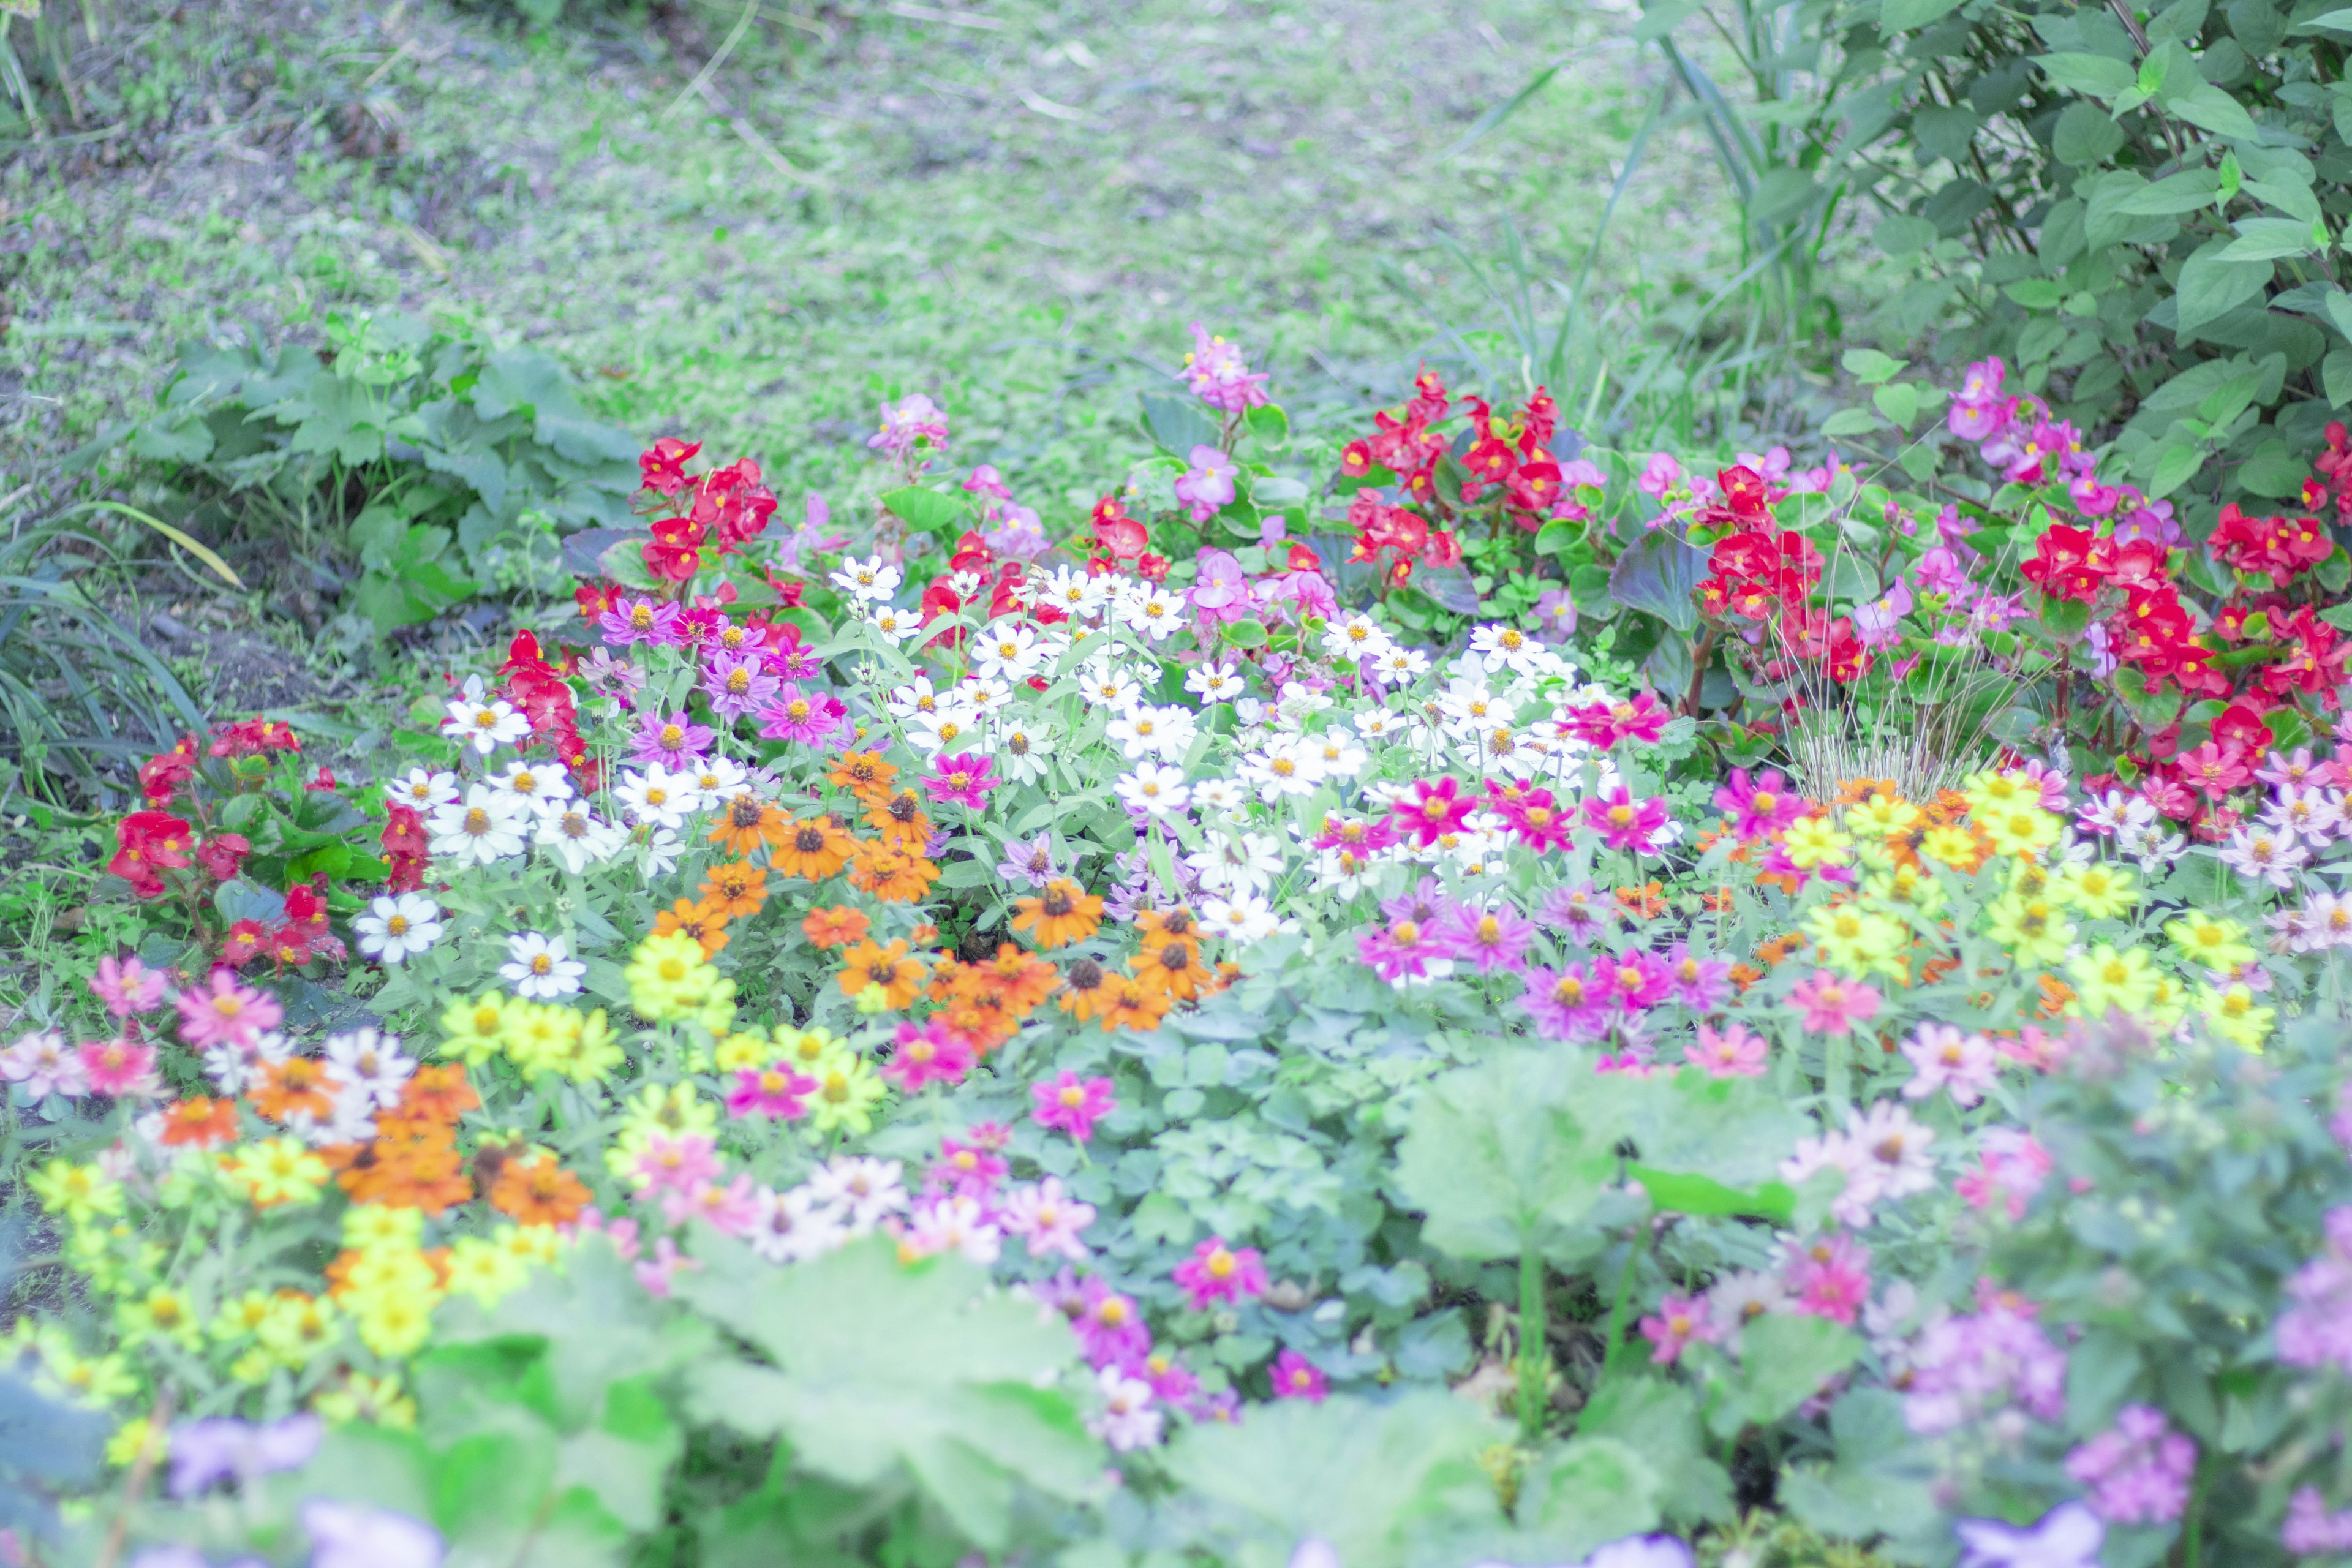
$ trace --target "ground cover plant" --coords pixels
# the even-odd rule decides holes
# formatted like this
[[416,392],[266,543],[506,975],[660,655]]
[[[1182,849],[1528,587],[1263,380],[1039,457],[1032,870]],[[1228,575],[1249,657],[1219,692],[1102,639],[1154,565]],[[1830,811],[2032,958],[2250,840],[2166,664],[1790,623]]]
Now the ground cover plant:
[[[754,458],[666,437],[638,455],[625,526],[598,536],[565,614],[446,677],[364,783],[320,770],[267,720],[198,733],[146,763],[107,866],[141,932],[42,996],[0,1062],[37,1228],[14,1336],[23,1399],[99,1417],[86,1453],[11,1471],[19,1548],[42,1561],[356,1563],[1068,1560],[1560,1564],[1781,1560],[1789,1528],[1885,1562],[2026,1564],[2320,1561],[2352,1550],[2344,1436],[2352,1099],[2342,1061],[2344,551],[2328,531],[2339,431],[2294,513],[2221,512],[2199,539],[1986,363],[1941,405],[1941,477],[1591,448],[1570,458],[1548,396],[1496,405],[1428,374],[1307,485],[1267,374],[1200,326],[1141,458],[1057,531],[992,466],[956,461],[956,413],[919,394],[880,405],[869,510],[789,505]],[[1862,357],[1854,374],[1928,399],[1897,363]]]

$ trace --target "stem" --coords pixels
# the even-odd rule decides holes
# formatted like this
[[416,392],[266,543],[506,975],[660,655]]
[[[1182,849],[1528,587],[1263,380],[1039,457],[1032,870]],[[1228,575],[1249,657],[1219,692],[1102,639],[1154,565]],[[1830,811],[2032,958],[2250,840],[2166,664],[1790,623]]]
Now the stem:
[[1601,1373],[1604,1379],[1612,1367],[1622,1347],[1624,1317],[1639,1251],[1629,1238],[1628,1253],[1612,1305],[1607,1329]]
[[2184,1520],[2182,1543],[2182,1568],[2200,1568],[2201,1559],[2203,1510],[2211,1478],[2212,1466],[2210,1458],[2199,1465],[2194,1489]]
[[1544,1265],[1538,1253],[1523,1252],[1520,1261],[1519,1354],[1518,1412],[1521,1443],[1531,1447],[1538,1441],[1542,1429],[1549,1358],[1545,1349],[1547,1324],[1544,1291]]

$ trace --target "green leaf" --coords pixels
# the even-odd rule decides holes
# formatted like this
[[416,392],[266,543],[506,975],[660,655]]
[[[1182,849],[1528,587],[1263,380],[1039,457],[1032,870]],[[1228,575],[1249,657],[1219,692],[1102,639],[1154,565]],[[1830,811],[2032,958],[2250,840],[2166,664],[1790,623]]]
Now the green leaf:
[[1380,1404],[1350,1396],[1334,1396],[1319,1405],[1291,1400],[1254,1407],[1244,1423],[1193,1425],[1168,1447],[1164,1463],[1176,1483],[1208,1504],[1229,1524],[1263,1546],[1264,1561],[1280,1563],[1305,1539],[1328,1542],[1346,1568],[1402,1568],[1415,1533],[1441,1521],[1461,1527],[1499,1531],[1503,1522],[1479,1456],[1508,1434],[1468,1401],[1434,1390],[1418,1390]]
[[1656,1377],[1633,1373],[1607,1376],[1595,1388],[1577,1418],[1580,1436],[1614,1438],[1640,1455],[1658,1479],[1658,1502],[1670,1520],[1682,1524],[1728,1520],[1733,1514],[1733,1489],[1728,1472],[1706,1454],[1696,1400],[1687,1389]]
[[2336,9],[2295,24],[2288,29],[2292,33],[2300,34],[2325,31],[2331,31],[2352,35],[2352,9]]
[[1879,24],[1882,34],[1891,34],[1922,27],[1939,19],[1957,7],[1961,0],[1884,0],[1880,13]]
[[1848,407],[1833,414],[1822,425],[1822,432],[1825,437],[1837,437],[1868,433],[1878,428],[1880,421],[1870,410]]
[[2053,83],[2063,89],[2100,98],[2110,98],[2135,88],[2137,75],[2132,67],[2106,56],[2087,53],[2065,52],[2033,58]]
[[1751,1320],[1742,1331],[1738,1371],[1724,1399],[1710,1411],[1709,1425],[1718,1436],[1732,1436],[1748,1426],[1769,1426],[1782,1419],[1858,1359],[1863,1344],[1854,1333],[1824,1318],[1790,1313],[1770,1313]]
[[1487,1261],[1537,1253],[1559,1263],[1574,1263],[1599,1250],[1601,1226],[1640,1215],[1642,1200],[1611,1185],[1620,1163],[1614,1147],[1630,1121],[1613,1088],[1573,1078],[1556,1053],[1526,1049],[1505,1052],[1475,1068],[1458,1069],[1431,1081],[1411,1111],[1410,1128],[1400,1148],[1394,1184],[1404,1202],[1424,1214],[1423,1238],[1454,1257]]
[[1661,1475],[1635,1448],[1613,1437],[1580,1433],[1577,1437],[1543,1454],[1524,1474],[1516,1512],[1519,1540],[1502,1549],[1506,1560],[1549,1563],[1580,1560],[1609,1542],[1653,1531],[1660,1521]]
[[1139,396],[1142,422],[1147,434],[1164,450],[1189,463],[1190,453],[1195,446],[1216,444],[1219,426],[1206,415],[1197,399],[1175,394],[1144,394]]
[[1931,1489],[1935,1474],[1904,1420],[1902,1396],[1885,1389],[1867,1388],[1847,1391],[1831,1410],[1830,1426],[1835,1458],[1830,1464],[1796,1466],[1783,1470],[1780,1494],[1797,1519],[1827,1534],[1850,1539],[1916,1536],[1922,1524],[1937,1516]]
[[2223,89],[2200,80],[2185,88],[2169,89],[2161,96],[2165,107],[2176,116],[2220,137],[2251,141],[2259,138],[2257,127],[2244,108]]
[[917,531],[933,535],[943,543],[950,543],[963,530],[971,514],[963,502],[942,493],[919,486],[907,486],[886,492],[880,499],[885,508]]
[[1843,367],[1863,384],[1874,385],[1890,380],[1906,367],[1909,362],[1897,360],[1875,349],[1860,348],[1848,351],[1841,357]]
[[2113,203],[2113,210],[2121,214],[2144,216],[2170,216],[2200,210],[2213,205],[2218,198],[2220,176],[2213,169],[2195,168],[2172,174],[2138,189]]
[[690,1373],[691,1405],[701,1415],[752,1435],[784,1438],[805,1468],[845,1484],[869,1488],[895,1479],[919,1488],[974,1544],[994,1552],[1008,1544],[1016,1482],[1074,1501],[1096,1488],[1104,1455],[1067,1398],[1050,1381],[1076,1364],[1076,1342],[1060,1323],[1042,1323],[1032,1305],[990,1291],[986,1273],[953,1255],[902,1266],[893,1241],[880,1236],[782,1271],[760,1262],[741,1246],[705,1232],[696,1245],[703,1268],[678,1277],[678,1295],[766,1354],[771,1363],[704,1362]]
[[1570,546],[1582,537],[1584,524],[1563,518],[1556,518],[1547,521],[1538,533],[1532,547],[1537,556],[1554,556]]
[[2069,104],[2060,115],[2053,133],[2053,152],[2059,162],[2073,168],[2088,168],[2105,163],[2121,148],[2126,137],[2114,120],[2091,103],[2078,101]]
[[2250,217],[2236,224],[2239,237],[2226,246],[2218,255],[2225,261],[2263,261],[2305,255],[2326,247],[2324,237],[2315,242],[2311,223],[2283,217]]
[[1873,395],[1873,402],[1880,413],[1899,428],[1906,429],[1917,416],[1921,392],[1916,384],[1899,383],[1877,387]]
[[1706,1216],[1768,1218],[1786,1226],[1793,1220],[1796,1198],[1794,1190],[1780,1183],[1768,1183],[1751,1192],[1732,1188],[1704,1175],[1665,1171],[1633,1163],[1627,1167],[1627,1174],[1643,1184],[1655,1209]]
[[[1290,427],[1286,414],[1278,405],[1267,404],[1249,408],[1244,416],[1244,426],[1251,437],[1264,446],[1278,446],[1289,440]],[[1254,488],[1253,494],[1262,500],[1269,500],[1265,484]]]
[[1693,596],[1706,556],[1666,526],[1649,531],[1621,556],[1610,574],[1611,595],[1620,604],[1657,616],[1674,629],[1686,633],[1696,627],[1698,617]]
[[2198,248],[2182,266],[2177,284],[2178,331],[2185,335],[2258,297],[2273,274],[2273,262],[2229,258],[2223,254],[2234,241],[2216,237]]
[[2331,405],[2337,408],[2352,406],[2352,349],[2336,348],[2329,352],[2323,362],[2322,377],[2325,393]]

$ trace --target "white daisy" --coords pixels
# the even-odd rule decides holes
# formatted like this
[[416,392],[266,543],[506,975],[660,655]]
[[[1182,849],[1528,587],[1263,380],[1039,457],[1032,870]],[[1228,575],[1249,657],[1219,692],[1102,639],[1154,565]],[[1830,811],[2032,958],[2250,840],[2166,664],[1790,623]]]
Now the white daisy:
[[879,554],[867,559],[845,558],[841,567],[829,575],[832,583],[861,602],[878,604],[889,600],[904,579],[900,568],[886,562]]
[[1282,929],[1283,922],[1275,915],[1267,900],[1261,895],[1247,892],[1230,899],[1211,898],[1202,905],[1202,922],[1204,934],[1217,935],[1243,942],[1258,941]]
[[520,797],[478,784],[470,786],[464,801],[442,805],[429,818],[430,851],[436,858],[453,859],[461,864],[487,865],[523,852],[523,834],[527,827],[526,808]]
[[470,744],[478,753],[486,756],[499,745],[518,742],[530,732],[529,721],[506,702],[476,698],[450,701],[446,706],[446,717],[440,727],[444,734]]
[[386,786],[387,803],[426,813],[440,805],[452,803],[459,798],[458,782],[455,773],[447,771],[431,771],[419,766]]
[[699,793],[688,775],[676,773],[656,762],[641,772],[625,772],[613,793],[634,823],[674,829],[682,827],[687,817],[701,808]]
[[1189,797],[1181,768],[1168,764],[1146,763],[1118,779],[1113,788],[1122,801],[1132,810],[1154,818],[1162,818],[1183,809]]
[[976,668],[981,674],[1008,681],[1021,681],[1036,672],[1045,659],[1034,629],[1007,617],[992,623],[971,642]]
[[323,1054],[347,1091],[357,1091],[372,1109],[391,1109],[398,1104],[416,1062],[402,1053],[400,1037],[383,1034],[370,1026],[330,1036],[323,1044]]
[[836,1210],[821,1203],[811,1186],[804,1184],[781,1193],[763,1187],[755,1195],[755,1215],[746,1237],[756,1255],[775,1264],[805,1261],[834,1250],[848,1240],[850,1232]]
[[412,892],[393,896],[378,896],[372,900],[369,912],[353,920],[362,952],[386,965],[395,965],[431,948],[443,932],[442,910],[432,900],[419,893]]
[[508,937],[509,962],[501,965],[499,973],[511,984],[517,994],[526,999],[544,1001],[577,993],[585,972],[585,963],[569,957],[568,941],[562,936],[523,931]]
[[626,839],[620,829],[598,820],[583,804],[571,803],[542,815],[534,834],[535,843],[559,859],[572,875],[582,875],[588,865],[601,863],[614,856]]
[[1208,703],[1228,701],[1239,696],[1245,689],[1246,683],[1231,663],[1213,662],[1195,666],[1186,676],[1184,688]]
[[560,762],[532,763],[518,759],[509,762],[502,772],[487,779],[490,786],[520,799],[535,813],[543,813],[559,803],[571,799],[574,793],[565,767]]

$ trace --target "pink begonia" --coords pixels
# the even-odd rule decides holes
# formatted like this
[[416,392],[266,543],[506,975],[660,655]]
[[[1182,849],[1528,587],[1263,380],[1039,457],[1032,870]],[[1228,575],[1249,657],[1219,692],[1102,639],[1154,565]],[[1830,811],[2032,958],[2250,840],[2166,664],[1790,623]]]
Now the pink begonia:
[[879,429],[866,443],[868,448],[883,451],[891,456],[901,456],[925,442],[934,447],[944,447],[949,436],[946,415],[924,394],[913,394],[894,404],[881,404]]
[[283,1020],[283,1009],[275,997],[240,984],[234,972],[225,967],[215,969],[204,986],[193,986],[179,993],[174,1000],[182,1020],[181,1032],[184,1042],[198,1049],[221,1043],[243,1047]]
[[1654,453],[1648,459],[1643,471],[1636,482],[1636,488],[1644,495],[1662,500],[1682,477],[1683,471],[1677,460],[1666,453]]
[[1192,1257],[1177,1265],[1171,1277],[1184,1289],[1193,1310],[1206,1310],[1212,1301],[1221,1300],[1234,1305],[1264,1294],[1269,1282],[1259,1254],[1255,1248],[1228,1248],[1220,1237],[1213,1237],[1197,1245]]
[[1801,1026],[1808,1033],[1841,1037],[1852,1034],[1856,1025],[1875,1016],[1882,999],[1880,994],[1869,985],[1843,977],[1828,970],[1820,970],[1790,989],[1789,1003],[1802,1013]]
[[1225,550],[1203,549],[1197,552],[1195,584],[1188,592],[1188,600],[1204,623],[1227,624],[1247,618],[1253,605],[1249,578],[1236,557]]
[[117,1018],[145,1014],[161,1005],[168,989],[167,975],[146,967],[135,954],[119,960],[110,954],[100,958],[97,972],[89,983],[91,990]]
[[1203,523],[1234,500],[1238,467],[1232,458],[1214,446],[1200,445],[1193,447],[1189,457],[1190,468],[1174,481],[1175,499],[1187,508],[1190,520],[1196,524]]
[[1328,1380],[1327,1375],[1296,1350],[1286,1349],[1277,1357],[1271,1370],[1273,1392],[1276,1398],[1302,1398],[1319,1405],[1328,1394]]
[[1764,1074],[1769,1047],[1767,1041],[1735,1020],[1727,1024],[1721,1033],[1704,1022],[1698,1026],[1696,1041],[1685,1047],[1685,1058],[1715,1078],[1756,1077]]
[[1104,1076],[1081,1080],[1076,1073],[1065,1068],[1052,1083],[1039,1082],[1030,1087],[1036,1104],[1032,1119],[1043,1127],[1065,1131],[1080,1144],[1089,1141],[1095,1123],[1116,1109],[1113,1080]]
[[1008,501],[1012,499],[1010,490],[1000,472],[993,465],[982,464],[973,468],[961,488],[968,492],[1002,501]]
[[1240,348],[1209,333],[1199,321],[1189,325],[1194,340],[1194,348],[1186,354],[1184,367],[1178,374],[1196,397],[1217,410],[1230,415],[1269,404],[1264,388],[1268,374],[1250,372]]
[[1705,1292],[1694,1296],[1668,1295],[1663,1299],[1656,1313],[1642,1319],[1638,1331],[1654,1346],[1651,1358],[1653,1364],[1673,1364],[1686,1347],[1693,1342],[1714,1342],[1721,1334],[1711,1320]]

